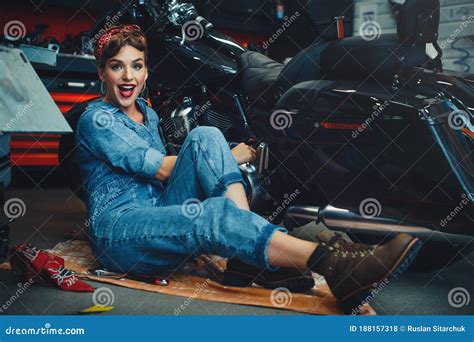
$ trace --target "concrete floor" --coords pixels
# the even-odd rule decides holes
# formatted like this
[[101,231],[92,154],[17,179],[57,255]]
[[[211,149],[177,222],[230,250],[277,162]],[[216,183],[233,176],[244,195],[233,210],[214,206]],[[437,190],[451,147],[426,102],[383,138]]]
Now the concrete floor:
[[[471,253],[455,264],[443,269],[426,273],[409,271],[398,281],[393,281],[383,289],[372,303],[379,315],[424,315],[429,314],[466,315],[474,313],[474,306],[472,302],[460,308],[454,308],[448,304],[448,292],[455,287],[465,288],[470,294],[474,296],[474,253]],[[22,199],[26,206],[26,214],[11,225],[11,245],[24,241],[28,241],[40,248],[50,248],[60,241],[64,241],[64,235],[85,222],[85,207],[67,188],[43,188],[15,188],[7,191],[7,199],[14,197]],[[9,306],[2,314],[21,315],[38,315],[75,314],[93,304],[91,293],[72,293],[44,287],[31,287]],[[98,283],[91,283],[96,287],[106,286],[112,290],[115,296],[114,309],[106,314],[117,315],[173,315],[174,310],[185,302],[186,298],[141,291]],[[180,313],[184,315],[297,315],[297,313],[275,309],[195,300]],[[12,278],[10,272],[0,270],[0,307],[14,294],[18,287]],[[309,226],[304,229],[299,229],[294,233],[304,238],[312,238],[317,227]]]

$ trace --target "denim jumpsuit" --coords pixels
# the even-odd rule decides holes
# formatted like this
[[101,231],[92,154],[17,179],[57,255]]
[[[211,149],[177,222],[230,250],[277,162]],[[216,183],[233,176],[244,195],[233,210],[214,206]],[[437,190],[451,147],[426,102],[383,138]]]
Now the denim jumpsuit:
[[97,260],[105,267],[113,271],[143,274],[153,274],[173,271],[183,264],[201,254],[213,254],[225,257],[234,257],[253,266],[275,270],[268,262],[267,249],[272,235],[277,231],[287,232],[284,228],[271,224],[257,214],[239,209],[233,201],[223,196],[229,184],[243,181],[237,164],[222,133],[215,127],[197,127],[189,133],[182,147],[171,175],[167,181],[159,181],[154,177],[167,153],[158,129],[158,116],[144,99],[138,98],[137,103],[144,116],[144,124],[138,123],[128,117],[121,109],[101,100],[90,103],[78,122],[76,137],[76,158],[81,170],[81,177],[85,191],[92,251]]

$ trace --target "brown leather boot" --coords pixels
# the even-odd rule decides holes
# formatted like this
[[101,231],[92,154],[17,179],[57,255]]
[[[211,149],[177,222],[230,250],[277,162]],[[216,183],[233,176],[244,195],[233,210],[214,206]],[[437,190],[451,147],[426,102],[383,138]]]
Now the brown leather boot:
[[421,245],[419,240],[407,234],[401,234],[382,245],[370,245],[348,242],[337,235],[327,241],[318,237],[320,244],[308,261],[308,267],[315,272],[324,276],[331,290],[346,313],[356,313],[359,306],[364,302],[368,302],[373,296],[370,289],[379,287],[383,281],[386,285],[391,278],[397,278],[407,269],[414,259]]

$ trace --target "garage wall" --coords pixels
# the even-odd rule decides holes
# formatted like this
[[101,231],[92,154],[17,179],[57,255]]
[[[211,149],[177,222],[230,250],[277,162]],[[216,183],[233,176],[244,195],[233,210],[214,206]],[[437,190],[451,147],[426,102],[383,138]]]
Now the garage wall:
[[[443,62],[445,70],[451,70],[474,73],[474,0],[440,0],[441,8],[440,27],[439,32],[440,36],[438,42],[443,49]],[[359,29],[364,20],[374,20],[378,22],[382,30],[382,34],[396,33],[396,25],[394,16],[391,14],[389,5],[387,0],[375,0],[371,1],[363,0],[355,0],[354,35],[359,35]]]

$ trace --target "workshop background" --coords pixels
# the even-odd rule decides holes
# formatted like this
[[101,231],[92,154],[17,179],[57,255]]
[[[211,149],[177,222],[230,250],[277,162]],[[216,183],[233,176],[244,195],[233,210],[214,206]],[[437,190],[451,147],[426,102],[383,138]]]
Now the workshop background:
[[[202,14],[210,19],[216,27],[247,47],[263,51],[270,57],[279,61],[285,61],[313,42],[321,33],[324,37],[335,38],[337,33],[334,17],[343,14],[345,18],[345,32],[347,36],[360,35],[361,24],[366,21],[376,21],[380,26],[379,34],[396,33],[396,23],[387,1],[336,1],[321,0],[317,1],[249,0],[234,2],[211,0],[196,0],[195,4]],[[75,104],[100,95],[100,86],[97,79],[95,61],[88,44],[88,32],[95,23],[115,2],[110,0],[102,1],[70,1],[66,2],[54,0],[30,1],[21,0],[1,4],[0,26],[4,27],[8,23],[20,19],[25,28],[25,43],[44,47],[53,46],[59,50],[57,67],[36,65],[37,71],[61,111],[65,113]],[[467,0],[441,0],[441,20],[438,43],[443,50],[443,67],[448,70],[470,73],[474,72],[474,25],[469,25],[474,19],[474,2]],[[59,136],[47,134],[35,135],[12,135],[10,159],[13,167],[13,181],[23,184],[41,179],[55,183],[61,179],[62,174],[55,172],[58,161]],[[301,15],[266,49],[265,43],[281,26],[283,21],[297,12]]]
[[[284,62],[312,43],[321,35],[333,38],[337,36],[335,16],[343,15],[346,36],[360,35],[363,22],[374,21],[380,25],[380,34],[396,33],[395,20],[386,0],[369,1],[357,0],[323,0],[313,1],[291,0],[241,0],[237,1],[195,0],[195,4],[202,15],[210,20],[216,27],[250,49],[262,52],[277,61]],[[117,1],[107,0],[96,1],[84,0],[16,0],[0,3],[0,28],[18,19],[25,28],[24,43],[56,50],[58,54],[56,67],[34,64],[37,73],[63,114],[76,104],[101,95],[95,62],[89,43],[88,32],[95,23]],[[12,244],[29,239],[39,248],[50,248],[58,242],[72,229],[82,227],[85,216],[85,206],[71,193],[58,161],[59,134],[13,134],[0,136],[0,150],[9,150],[10,154],[0,158],[0,178],[1,194],[7,198],[13,194],[25,200],[29,213],[20,224],[13,224],[11,228]],[[457,309],[446,304],[446,293],[457,284],[466,282],[466,269],[471,271],[473,258],[471,254],[448,269],[433,271],[429,274],[409,273],[403,283],[383,291],[373,305],[382,314],[472,314],[472,304]],[[470,0],[441,0],[441,22],[438,42],[443,50],[443,65],[446,70],[474,73],[474,23],[474,2]],[[90,304],[90,297],[78,296],[72,297],[67,293],[48,288],[37,288],[26,293],[9,308],[9,314],[73,314]],[[117,287],[113,289],[117,298],[121,298],[113,314],[172,314],[172,310],[182,303],[182,298],[136,291]],[[192,305],[184,314],[296,314],[286,311],[234,305],[229,309],[229,304],[197,301],[199,305]],[[6,298],[16,290],[16,285],[5,272],[0,272],[0,290]],[[301,14],[267,49],[266,43],[288,18],[297,12]],[[433,282],[425,284],[426,277],[432,278]],[[472,282],[466,285],[472,294]],[[8,190],[4,190],[2,184],[9,184]],[[315,227],[309,227],[308,233],[314,231]],[[42,226],[36,226],[36,222],[43,222]]]

